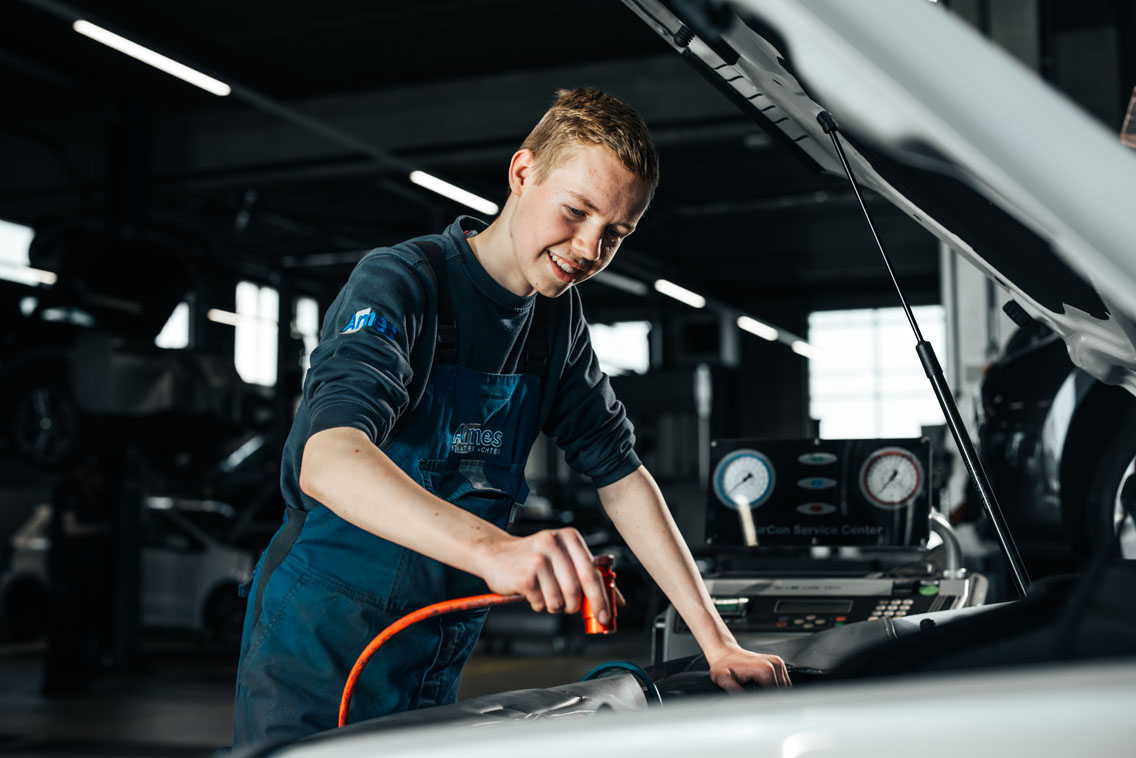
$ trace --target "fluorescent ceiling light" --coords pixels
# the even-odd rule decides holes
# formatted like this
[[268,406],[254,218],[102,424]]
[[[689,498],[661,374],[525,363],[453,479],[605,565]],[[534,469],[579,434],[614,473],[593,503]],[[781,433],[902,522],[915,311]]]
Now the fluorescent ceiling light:
[[611,287],[639,296],[644,296],[648,293],[649,289],[647,285],[639,280],[606,270],[593,277],[594,280]]
[[798,354],[810,359],[816,359],[820,357],[821,351],[815,347],[801,340],[796,340],[791,345],[791,349]]
[[655,289],[659,292],[672,298],[696,308],[703,308],[706,303],[705,298],[698,294],[663,279],[658,279],[654,284]]
[[207,313],[207,319],[215,322],[232,326],[258,324],[274,329],[276,328],[277,323],[274,319],[264,318],[246,314],[240,314],[220,309],[210,309]]
[[210,309],[207,313],[208,319],[217,323],[225,324],[236,327],[242,321],[242,317],[235,313],[218,309]]
[[429,174],[425,172],[416,170],[411,173],[409,178],[413,183],[488,215],[496,215],[498,211],[498,205],[492,202]]
[[780,334],[778,330],[770,326],[748,316],[739,316],[736,322],[738,327],[743,330],[769,341],[775,341],[779,339]]
[[116,34],[84,20],[76,20],[72,28],[77,32],[176,77],[218,96],[228,96],[231,91],[230,86]]
[[0,260],[0,279],[10,280],[26,284],[52,286],[57,280],[57,275],[53,272],[39,269],[6,261]]
[[19,272],[44,285],[50,286],[55,284],[57,280],[57,274],[53,272],[38,269],[30,267],[25,267]]

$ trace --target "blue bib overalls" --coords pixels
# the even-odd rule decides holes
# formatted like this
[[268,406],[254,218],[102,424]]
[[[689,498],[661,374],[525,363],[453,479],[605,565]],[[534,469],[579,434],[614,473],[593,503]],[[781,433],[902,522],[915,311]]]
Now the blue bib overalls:
[[[322,506],[309,512],[287,507],[285,520],[258,563],[251,583],[238,670],[233,747],[263,741],[289,741],[336,726],[340,694],[354,661],[374,636],[406,613],[437,601],[487,592],[484,581],[357,528]],[[446,361],[446,345],[457,346],[445,277],[437,252],[427,248],[439,286],[439,336],[433,369],[420,400],[384,451],[398,466],[430,492],[503,528],[514,504],[526,498],[525,463],[540,426],[541,386],[545,347],[543,318],[534,318],[524,374],[479,373]],[[437,616],[411,626],[387,642],[365,668],[356,685],[348,720],[353,721],[456,701],[461,670],[477,641],[487,610]]]

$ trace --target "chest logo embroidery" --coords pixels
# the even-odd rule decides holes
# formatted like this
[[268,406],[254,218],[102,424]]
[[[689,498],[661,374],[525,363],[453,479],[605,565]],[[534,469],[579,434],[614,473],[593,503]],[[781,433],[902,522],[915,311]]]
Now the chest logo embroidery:
[[455,431],[452,441],[452,452],[458,454],[478,453],[496,455],[500,454],[503,437],[503,432],[482,429],[480,423],[463,423]]
[[385,318],[374,313],[371,308],[366,308],[355,313],[349,320],[347,324],[339,333],[348,334],[357,332],[370,327],[391,339],[397,333],[397,327],[389,322]]

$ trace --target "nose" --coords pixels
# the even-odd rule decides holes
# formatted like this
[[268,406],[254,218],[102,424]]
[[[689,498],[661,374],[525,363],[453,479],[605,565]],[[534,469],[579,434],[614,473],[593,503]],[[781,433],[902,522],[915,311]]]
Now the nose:
[[589,226],[579,229],[573,240],[573,251],[585,260],[593,261],[598,260],[602,257],[603,249],[603,228],[596,229]]

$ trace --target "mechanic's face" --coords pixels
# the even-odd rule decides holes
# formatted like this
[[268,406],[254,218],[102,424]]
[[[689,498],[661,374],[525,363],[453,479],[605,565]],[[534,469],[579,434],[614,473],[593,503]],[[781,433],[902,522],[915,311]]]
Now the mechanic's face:
[[622,240],[632,232],[646,208],[649,198],[647,186],[627,169],[610,149],[596,145],[578,145],[566,160],[547,174],[542,182],[536,183],[532,152],[523,149],[516,154],[510,167],[510,185],[517,204],[509,228],[515,260],[512,280],[516,283],[515,292],[526,295],[536,292],[549,297],[556,297],[602,270],[610,263]]

